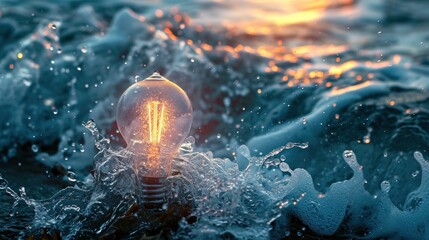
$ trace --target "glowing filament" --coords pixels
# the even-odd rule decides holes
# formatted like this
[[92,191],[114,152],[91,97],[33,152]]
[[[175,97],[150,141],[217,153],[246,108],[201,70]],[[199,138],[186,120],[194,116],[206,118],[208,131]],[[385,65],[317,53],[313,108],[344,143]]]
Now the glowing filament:
[[164,124],[165,119],[164,108],[164,104],[161,103],[156,101],[155,101],[148,103],[148,111],[149,133],[149,139],[151,143],[160,143],[162,131],[164,127],[165,123]]

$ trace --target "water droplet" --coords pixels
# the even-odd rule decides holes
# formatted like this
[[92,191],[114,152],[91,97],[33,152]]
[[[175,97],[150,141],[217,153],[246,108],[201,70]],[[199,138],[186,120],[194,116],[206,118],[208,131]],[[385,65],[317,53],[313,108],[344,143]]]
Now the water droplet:
[[20,196],[22,197],[26,197],[26,191],[24,187],[20,187],[19,190]]
[[34,144],[31,146],[31,150],[35,153],[37,153],[39,151],[39,147],[36,145]]
[[8,184],[7,180],[3,179],[0,175],[0,189],[4,189],[7,188]]
[[384,192],[388,192],[389,191],[391,186],[389,182],[385,180],[385,182],[384,180],[381,184],[381,188]]
[[24,85],[28,87],[30,87],[32,84],[32,82],[26,79],[24,79],[23,82]]
[[284,162],[283,162],[279,164],[279,167],[282,172],[286,172],[290,171],[290,168],[288,164]]
[[67,174],[67,179],[71,182],[75,182],[77,181],[77,177],[76,174],[70,171],[68,171]]
[[231,150],[231,146],[228,144],[226,144],[225,148],[228,152],[229,151]]
[[353,157],[354,157],[354,152],[351,150],[345,150],[343,154],[345,158],[349,159]]
[[371,142],[370,137],[371,136],[368,135],[364,136],[363,141],[365,144],[369,144]]
[[82,125],[86,128],[91,131],[92,134],[98,134],[98,129],[96,127],[95,121],[93,119],[89,119],[87,122],[83,122]]
[[82,47],[80,48],[82,49],[80,49],[82,53],[87,53],[88,49],[84,46]]
[[106,138],[102,138],[98,140],[97,140],[95,144],[96,148],[100,150],[108,148],[108,147],[110,143],[110,139]]
[[8,156],[9,158],[14,157],[15,157],[17,153],[16,148],[10,148],[8,151]]
[[281,163],[280,159],[276,158],[277,159],[272,160],[272,165],[276,166],[280,164]]
[[227,97],[226,98],[225,97],[223,101],[225,106],[230,106],[231,104],[231,99]]
[[416,160],[419,160],[424,161],[424,160],[423,156],[421,152],[416,151],[415,153],[414,151],[414,156]]
[[162,206],[163,211],[164,210],[167,210],[168,208],[168,204],[166,203],[165,202]]

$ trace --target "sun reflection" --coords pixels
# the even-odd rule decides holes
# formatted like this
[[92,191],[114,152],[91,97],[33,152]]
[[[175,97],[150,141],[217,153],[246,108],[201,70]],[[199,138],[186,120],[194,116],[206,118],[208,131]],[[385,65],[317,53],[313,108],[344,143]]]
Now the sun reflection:
[[[204,16],[205,21],[198,21],[198,17],[192,19],[185,15],[181,15],[178,10],[174,8],[171,12],[155,11],[157,17],[170,16],[172,20],[167,20],[164,30],[165,36],[173,41],[182,41],[197,54],[203,56],[207,51],[225,52],[224,58],[225,64],[234,58],[239,58],[246,54],[253,54],[263,57],[265,62],[261,63],[261,70],[267,73],[275,74],[275,78],[283,82],[289,87],[304,85],[314,85],[331,88],[335,91],[336,81],[345,76],[358,82],[365,83],[374,79],[374,74],[370,72],[358,73],[354,69],[361,67],[368,69],[375,69],[401,63],[401,55],[396,55],[385,61],[380,60],[362,62],[341,55],[350,49],[350,45],[334,41],[316,41],[312,40],[296,42],[293,34],[284,34],[289,28],[292,32],[298,29],[311,29],[315,21],[329,14],[331,10],[340,6],[343,12],[345,6],[352,6],[356,0],[339,0],[335,1],[329,0],[270,0],[266,1],[256,0],[248,0],[245,5],[241,0],[237,2],[218,0],[225,7],[226,11],[215,15],[213,22],[224,24],[221,31],[227,30],[230,36],[237,40],[220,44],[206,42],[194,41],[181,35],[175,26],[174,22],[180,23],[180,30],[185,23],[187,28],[193,28],[196,32],[200,32],[209,27],[217,27],[207,22],[207,18],[212,16]],[[322,26],[328,22],[319,21],[317,26]],[[299,39],[303,39],[301,35],[297,32]],[[222,17],[219,21],[215,21],[218,17]],[[234,9],[234,14],[228,12]]]
[[216,22],[221,22],[228,28],[242,32],[243,31],[250,35],[265,35],[275,33],[279,27],[283,27],[289,25],[300,24],[315,21],[323,17],[329,8],[340,6],[348,6],[353,4],[355,0],[338,0],[334,1],[326,0],[269,0],[265,1],[261,0],[249,0],[245,2],[241,1],[218,1],[222,4],[226,5],[221,14],[212,16],[214,20],[220,16],[225,17]]

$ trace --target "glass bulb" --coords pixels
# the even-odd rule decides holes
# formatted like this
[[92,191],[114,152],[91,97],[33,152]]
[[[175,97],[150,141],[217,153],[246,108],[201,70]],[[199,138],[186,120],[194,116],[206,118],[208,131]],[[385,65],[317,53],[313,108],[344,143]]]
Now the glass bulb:
[[133,153],[137,172],[144,177],[154,177],[158,178],[167,177],[171,171],[171,164],[172,160],[176,155],[181,144],[184,140],[189,132],[192,121],[192,107],[189,99],[187,95],[179,86],[155,72],[153,75],[132,85],[122,94],[117,107],[117,124],[120,131],[127,144],[127,149]]

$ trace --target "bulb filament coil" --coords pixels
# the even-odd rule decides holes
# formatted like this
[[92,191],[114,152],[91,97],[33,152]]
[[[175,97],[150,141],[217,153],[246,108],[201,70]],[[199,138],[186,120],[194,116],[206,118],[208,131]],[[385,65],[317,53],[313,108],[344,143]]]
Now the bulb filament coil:
[[165,105],[157,101],[153,101],[149,103],[148,103],[147,107],[148,111],[149,133],[149,138],[151,143],[154,143],[159,144],[160,142],[163,129],[165,126]]

